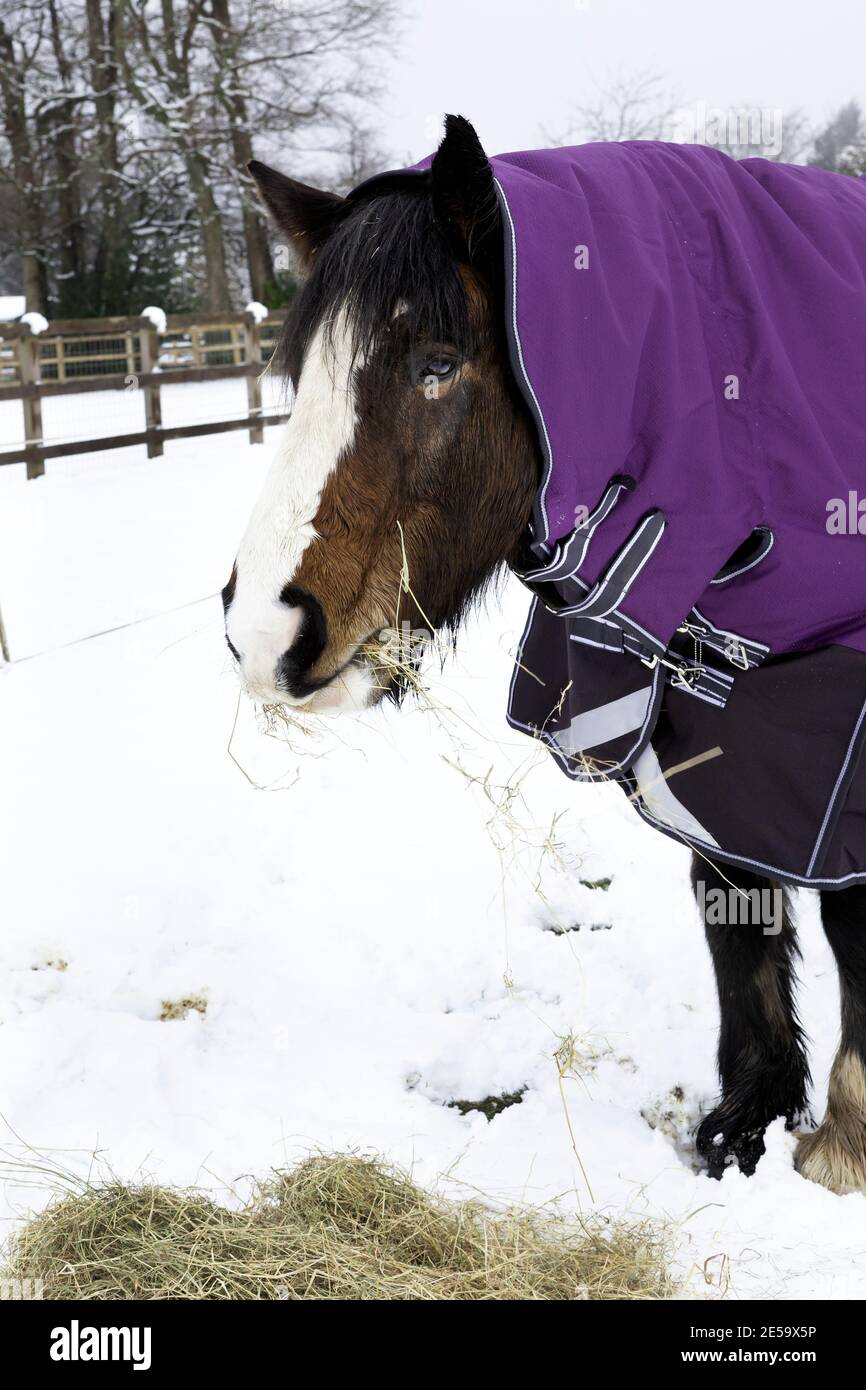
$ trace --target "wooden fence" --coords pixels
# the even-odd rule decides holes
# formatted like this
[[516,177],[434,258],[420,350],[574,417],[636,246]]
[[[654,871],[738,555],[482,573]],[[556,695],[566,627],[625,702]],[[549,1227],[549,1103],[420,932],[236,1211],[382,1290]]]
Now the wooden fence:
[[[0,401],[21,400],[25,443],[19,447],[0,449],[0,465],[25,462],[29,479],[43,475],[46,459],[142,444],[146,444],[148,458],[162,455],[164,440],[247,429],[252,443],[262,443],[264,424],[278,424],[288,418],[287,412],[263,412],[260,379],[269,362],[285,311],[273,311],[261,322],[248,313],[169,315],[165,333],[160,334],[148,317],[54,320],[42,334],[34,335],[26,323],[0,324]],[[46,441],[43,431],[42,400],[93,391],[141,391],[143,430],[88,439]],[[162,426],[160,387],[183,382],[202,382],[232,378],[247,378],[247,416],[169,427]]]

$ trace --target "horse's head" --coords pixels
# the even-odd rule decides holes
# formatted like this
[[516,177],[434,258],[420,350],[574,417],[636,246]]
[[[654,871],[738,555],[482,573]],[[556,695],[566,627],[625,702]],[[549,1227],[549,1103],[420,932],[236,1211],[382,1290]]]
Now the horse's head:
[[362,707],[400,688],[399,669],[375,660],[384,634],[454,627],[469,601],[518,547],[529,518],[538,470],[535,434],[508,367],[504,326],[502,236],[492,171],[471,125],[451,116],[429,173],[375,183],[350,200],[313,190],[260,165],[251,166],[270,212],[295,247],[307,275],[284,330],[280,353],[294,389],[294,406],[223,595],[228,639],[249,695],[261,700],[331,710]]

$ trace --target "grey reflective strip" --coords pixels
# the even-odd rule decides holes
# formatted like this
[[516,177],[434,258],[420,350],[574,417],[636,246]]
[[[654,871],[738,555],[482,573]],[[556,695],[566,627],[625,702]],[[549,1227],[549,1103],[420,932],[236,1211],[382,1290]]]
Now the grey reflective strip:
[[556,736],[556,740],[563,752],[570,755],[598,747],[641,727],[645,719],[652,694],[652,685],[648,686],[574,717],[567,728]]
[[717,848],[717,842],[701,824],[676,797],[671,790],[669,782],[663,773],[652,745],[648,744],[634,763],[632,769],[642,801],[649,812],[668,827]]

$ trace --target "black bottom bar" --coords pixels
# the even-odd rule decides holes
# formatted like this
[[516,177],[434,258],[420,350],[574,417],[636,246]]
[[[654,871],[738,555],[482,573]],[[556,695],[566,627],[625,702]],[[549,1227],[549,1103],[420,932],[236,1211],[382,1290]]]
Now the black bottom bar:
[[[575,1379],[591,1369],[596,1383],[616,1382],[624,1372],[652,1378],[681,1367],[700,1375],[707,1366],[762,1366],[769,1370],[795,1365],[816,1370],[822,1378],[857,1361],[859,1320],[846,1302],[769,1301],[765,1302],[699,1301],[596,1303],[579,1300],[546,1316],[536,1303],[517,1316],[512,1307],[507,1324],[497,1324],[496,1303],[472,1304],[472,1325],[465,1324],[476,1350],[483,1335],[483,1372],[486,1379],[500,1357],[511,1357],[525,1336],[531,1336],[536,1359],[546,1345],[538,1340],[540,1330],[549,1337],[548,1352],[569,1361]],[[7,1348],[14,1344],[17,1365],[66,1379],[70,1375],[131,1374],[165,1376],[166,1372],[193,1370],[197,1380],[238,1367],[248,1374],[265,1361],[292,1378],[293,1365],[308,1363],[319,1329],[341,1327],[358,1313],[358,1304],[275,1302],[268,1305],[245,1303],[0,1303],[0,1324]],[[453,1359],[464,1315],[444,1309],[423,1305],[425,1373],[429,1378],[429,1355],[437,1345],[453,1374]],[[390,1380],[394,1374],[368,1305],[361,1313],[363,1336],[346,1345],[358,1374],[358,1361]],[[320,1372],[333,1378],[335,1343],[319,1344]],[[414,1316],[404,1306],[391,1312],[411,1338]],[[417,1374],[403,1347],[401,1378]],[[552,1319],[542,1330],[535,1319],[548,1316]],[[107,1359],[88,1359],[94,1351]]]

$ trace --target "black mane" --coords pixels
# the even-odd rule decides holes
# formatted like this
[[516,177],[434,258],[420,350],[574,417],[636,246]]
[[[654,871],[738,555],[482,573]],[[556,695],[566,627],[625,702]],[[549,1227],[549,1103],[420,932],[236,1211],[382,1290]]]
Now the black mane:
[[348,310],[355,357],[370,357],[375,352],[374,361],[383,372],[391,366],[387,345],[395,339],[390,331],[397,304],[406,304],[407,314],[401,317],[401,351],[405,352],[405,329],[412,342],[427,341],[452,345],[461,356],[471,352],[467,296],[454,251],[435,213],[428,183],[419,179],[419,190],[382,191],[354,205],[315,255],[310,273],[291,307],[277,350],[276,365],[296,385],[308,345],[320,323],[333,324],[340,307]]

